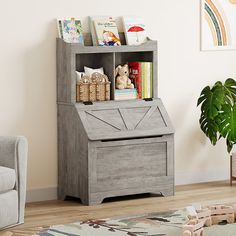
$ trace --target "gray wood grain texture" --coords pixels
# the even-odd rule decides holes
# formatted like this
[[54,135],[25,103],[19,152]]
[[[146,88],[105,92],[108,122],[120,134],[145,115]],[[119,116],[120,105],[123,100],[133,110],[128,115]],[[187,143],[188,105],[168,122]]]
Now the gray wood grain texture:
[[111,102],[106,106],[102,106],[98,103],[89,106],[85,106],[85,108],[80,109],[81,106],[77,109],[82,122],[84,126],[88,136],[90,140],[102,140],[122,138],[133,137],[145,137],[161,135],[174,133],[174,130],[167,113],[160,99],[156,99],[148,102],[139,101],[124,103]]
[[89,158],[91,158],[90,167],[92,175],[90,179],[90,200],[91,204],[95,204],[100,199],[113,196],[126,195],[140,193],[163,193],[163,195],[174,195],[174,174],[173,169],[174,165],[173,148],[173,135],[168,135],[158,138],[134,139],[121,141],[99,142],[89,142]]
[[[132,60],[139,61],[153,61],[153,78],[154,98],[157,98],[157,41],[150,41],[140,46],[101,47],[83,46],[79,44],[69,44],[57,38],[57,92],[58,114],[58,198],[63,200],[66,196],[79,197],[84,204],[88,205],[101,203],[104,198],[108,197],[142,193],[161,193],[165,196],[174,194],[174,130],[167,113],[160,99],[155,99],[151,101],[138,100],[95,102],[91,105],[87,106],[81,103],[76,103],[76,70],[81,71],[86,66],[96,68],[102,66],[111,81],[111,98],[114,99],[115,79],[115,66]],[[90,45],[91,36],[87,35],[85,44]]]
[[75,53],[72,52],[70,43],[68,44],[61,40],[57,40],[57,101],[60,102],[75,103],[76,99],[76,68],[75,57],[76,59]]
[[58,105],[58,195],[59,199],[64,200],[66,196],[80,197],[82,202],[86,202],[88,198],[88,178],[85,176],[88,176],[88,165],[87,161],[88,151],[88,142],[87,137],[77,112],[73,105]]

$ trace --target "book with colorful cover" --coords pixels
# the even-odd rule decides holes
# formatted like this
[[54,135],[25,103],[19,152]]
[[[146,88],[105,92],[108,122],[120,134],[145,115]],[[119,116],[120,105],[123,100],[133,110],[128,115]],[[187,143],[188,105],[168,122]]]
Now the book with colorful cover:
[[139,98],[141,99],[142,98],[141,77],[141,63],[139,62],[129,62],[128,64],[129,68],[130,78],[136,89],[137,89],[138,97]]
[[97,45],[102,46],[119,46],[121,45],[121,41],[120,40],[117,26],[115,20],[111,18],[107,19],[102,19],[97,18],[99,19],[93,19],[93,22],[97,40]]
[[130,78],[133,83],[134,83],[135,87],[137,90],[138,97],[139,99],[148,98],[152,98],[152,85],[153,81],[152,80],[152,62],[130,62],[128,63],[130,70]]
[[142,91],[141,95],[142,93],[142,98],[146,98],[145,95],[145,90],[146,86],[145,81],[146,81],[145,70],[145,64],[143,63],[141,63],[141,81],[142,87]]
[[145,85],[146,83],[145,94],[145,98],[150,98],[150,63],[145,63],[146,80],[145,83],[146,81]]
[[152,98],[152,62],[142,62],[143,66],[143,79],[142,77],[143,83],[143,96],[141,97],[146,98]]
[[69,18],[71,19],[59,19],[57,20],[58,24],[59,37],[61,37],[65,42],[72,43],[79,43],[84,44],[84,40],[83,35],[81,22],[79,19],[73,18]]
[[96,32],[95,29],[94,24],[94,20],[101,20],[110,21],[114,21],[113,17],[111,16],[89,16],[89,22],[91,35],[93,44],[93,46],[97,46],[98,45]]
[[150,63],[150,91],[149,89],[150,93],[150,98],[154,97],[153,96],[153,63]]
[[146,42],[147,40],[146,28],[144,22],[142,18],[134,17],[123,17],[123,24],[126,41],[127,45],[139,45]]

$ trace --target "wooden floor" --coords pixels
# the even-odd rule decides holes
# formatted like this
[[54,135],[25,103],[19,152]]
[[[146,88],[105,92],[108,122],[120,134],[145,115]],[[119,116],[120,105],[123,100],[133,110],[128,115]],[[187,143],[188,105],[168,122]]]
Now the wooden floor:
[[236,184],[232,187],[229,186],[229,182],[210,182],[212,183],[194,184],[195,185],[180,186],[176,188],[176,195],[172,197],[142,196],[136,196],[114,199],[107,201],[100,205],[92,206],[83,206],[79,201],[51,201],[35,203],[28,203],[26,209],[25,224],[15,227],[15,229],[36,227],[37,226],[45,226],[73,222],[90,219],[99,218],[103,218],[120,216],[132,215],[164,211],[171,209],[181,208],[193,203],[200,203],[204,205],[218,203],[236,203]]

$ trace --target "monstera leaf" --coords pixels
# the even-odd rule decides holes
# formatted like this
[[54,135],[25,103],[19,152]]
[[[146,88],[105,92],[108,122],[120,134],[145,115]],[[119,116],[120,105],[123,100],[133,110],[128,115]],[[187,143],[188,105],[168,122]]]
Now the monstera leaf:
[[219,110],[220,110],[222,105],[224,102],[224,89],[222,85],[223,84],[216,84],[211,90],[209,86],[205,87],[202,91],[199,99],[198,100],[198,105],[202,103],[201,110],[205,117],[212,119],[218,115]]
[[203,89],[198,100],[197,106],[201,105],[201,116],[199,120],[201,129],[206,135],[214,146],[221,137],[226,138],[227,150],[229,153],[236,142],[236,81],[230,78],[226,80],[223,85],[221,81],[216,82],[212,88],[208,86]]
[[226,103],[229,104],[233,105],[236,101],[236,81],[233,79],[230,78],[226,80],[224,86],[223,84],[225,95]]
[[216,122],[212,119],[211,119],[203,113],[202,112],[199,122],[200,122],[200,126],[202,130],[210,140],[213,145],[215,145],[218,139],[218,126]]
[[222,106],[221,112],[219,116],[221,121],[219,125],[218,124],[219,129],[219,133],[225,138],[226,138],[228,147],[228,152],[230,152],[232,148],[232,144],[236,143],[236,104],[235,104],[232,106],[228,104],[226,104]]

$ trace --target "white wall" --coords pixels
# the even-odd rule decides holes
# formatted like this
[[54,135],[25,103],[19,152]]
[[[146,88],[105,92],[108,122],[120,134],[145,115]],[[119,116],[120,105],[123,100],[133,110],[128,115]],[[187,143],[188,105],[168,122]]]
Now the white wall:
[[236,51],[200,52],[200,12],[199,1],[151,0],[147,1],[135,0],[120,0],[116,2],[102,0],[98,1],[94,0],[87,1],[77,0],[59,1],[61,0],[39,1],[26,0],[16,1],[10,0],[1,2],[0,9],[1,30],[0,59],[0,134],[24,134],[29,140],[28,191],[58,186],[57,185],[57,152],[56,147],[57,143],[56,118],[56,76],[55,39],[57,35],[55,17],[76,16],[81,17],[83,25],[87,31],[88,26],[87,15],[111,15],[115,16],[128,15],[138,15],[143,17],[149,30],[150,37],[159,41],[159,93],[171,117],[176,130],[176,183],[181,184],[222,179],[227,179],[229,174],[229,160],[224,143],[219,143],[216,147],[212,147],[209,142],[201,132],[198,124],[199,110],[196,106],[197,98],[201,90],[205,85],[213,83],[217,80],[223,80],[231,76],[235,77],[236,71]]

